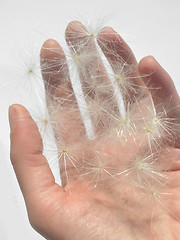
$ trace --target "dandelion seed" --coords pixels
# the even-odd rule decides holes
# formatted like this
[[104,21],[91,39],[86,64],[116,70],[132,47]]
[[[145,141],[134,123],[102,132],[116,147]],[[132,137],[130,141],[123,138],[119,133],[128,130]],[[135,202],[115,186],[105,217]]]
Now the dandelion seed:
[[133,80],[138,78],[132,75],[134,70],[133,70],[131,66],[130,66],[125,63],[122,64],[122,66],[120,62],[120,64],[116,66],[115,71],[114,69],[115,74],[111,74],[109,75],[114,78],[113,79],[112,81],[115,81],[119,87],[123,96],[129,96],[130,92],[135,94],[136,92],[136,86],[133,82]]
[[[104,186],[104,184],[107,184],[107,186],[113,182],[117,182],[118,180],[115,173],[116,172],[116,168],[110,162],[108,159],[110,156],[109,156],[104,153],[97,151],[93,151],[90,161],[85,159],[84,159],[83,163],[82,172],[81,176],[85,178],[88,184],[92,185],[94,189],[95,188],[99,186]],[[104,158],[103,156],[104,154]]]
[[130,104],[128,104],[126,110],[126,111],[124,114],[124,116],[119,116],[119,113],[113,114],[115,113],[110,114],[110,120],[108,128],[109,136],[113,137],[113,136],[120,140],[120,141],[125,142],[130,141],[128,140],[136,141],[136,123],[135,125],[136,120],[136,116],[133,111],[133,110],[130,109]]
[[[62,178],[64,178],[67,186],[68,186],[71,184],[72,180],[78,179],[80,175],[80,164],[81,158],[79,153],[79,148],[75,146],[67,146],[62,144],[64,143],[59,140],[57,143],[57,151],[59,162],[60,169]],[[78,155],[78,159],[77,157]]]
[[13,82],[9,83],[12,85],[16,84],[15,87],[19,89],[19,90],[23,92],[26,91],[30,96],[34,98],[35,96],[41,92],[44,86],[43,85],[39,60],[39,50],[37,51],[35,50],[35,46],[30,50],[25,50],[22,52],[18,54],[18,58],[16,59],[15,74],[16,74],[13,78],[14,84]]
[[158,154],[153,153],[153,155],[151,152],[147,153],[145,149],[143,153],[136,153],[129,155],[128,160],[124,161],[125,168],[121,169],[120,172],[116,175],[121,176],[128,176],[130,181],[137,186],[142,186],[152,181],[157,184],[161,185],[161,184],[166,182],[167,179],[161,168],[161,162],[159,161]]

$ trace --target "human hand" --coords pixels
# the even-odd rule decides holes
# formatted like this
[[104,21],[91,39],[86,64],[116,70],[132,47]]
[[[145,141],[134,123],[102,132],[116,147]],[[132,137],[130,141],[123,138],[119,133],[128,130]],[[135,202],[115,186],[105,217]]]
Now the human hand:
[[[180,187],[179,171],[180,167],[179,135],[178,128],[180,116],[179,104],[180,100],[173,83],[169,76],[153,57],[145,57],[138,65],[131,50],[118,34],[112,29],[108,27],[102,29],[97,36],[98,43],[114,71],[111,75],[116,81],[124,99],[125,117],[119,108],[117,101],[117,97],[95,46],[93,34],[89,34],[85,27],[78,22],[71,22],[66,29],[66,39],[79,73],[83,91],[86,97],[87,106],[94,130],[93,136],[87,137],[86,131],[71,84],[66,58],[60,45],[55,40],[49,40],[44,43],[41,52],[41,61],[42,71],[47,97],[47,102],[59,154],[62,186],[56,184],[48,163],[42,153],[43,146],[37,126],[25,108],[20,105],[14,105],[10,107],[11,145],[11,160],[24,196],[31,225],[42,235],[47,239],[55,240],[98,239],[129,240],[176,239],[180,239],[179,224],[180,213],[179,209]],[[152,96],[156,111],[156,115],[153,108],[150,95]]]

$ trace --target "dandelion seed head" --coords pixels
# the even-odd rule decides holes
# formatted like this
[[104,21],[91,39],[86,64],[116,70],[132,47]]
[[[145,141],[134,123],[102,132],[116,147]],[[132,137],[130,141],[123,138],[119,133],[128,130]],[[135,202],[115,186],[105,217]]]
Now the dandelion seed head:
[[68,151],[69,150],[65,147],[63,147],[61,151],[63,152],[61,153],[67,153]]
[[152,190],[151,193],[152,196],[156,196],[157,194],[158,193],[154,190]]
[[80,55],[75,55],[74,58],[74,59],[77,63],[80,59]]
[[144,127],[145,132],[148,134],[152,134],[154,129],[150,126],[149,127],[148,125]]
[[143,164],[144,165],[139,158],[135,161],[135,166],[136,168],[141,170],[142,169],[144,168]]
[[119,82],[123,81],[123,78],[119,75],[115,75],[115,80],[116,78],[117,82],[121,83]]
[[31,75],[33,72],[33,68],[31,66],[28,70],[28,71]]
[[99,166],[100,171],[101,170],[105,167],[104,166],[102,162],[100,162],[98,168]]
[[95,33],[89,33],[90,38],[91,37],[95,37]]
[[94,83],[92,86],[92,88],[96,89],[98,87],[97,84]]
[[130,119],[126,118],[122,119],[121,119],[120,123],[121,125],[130,126]]

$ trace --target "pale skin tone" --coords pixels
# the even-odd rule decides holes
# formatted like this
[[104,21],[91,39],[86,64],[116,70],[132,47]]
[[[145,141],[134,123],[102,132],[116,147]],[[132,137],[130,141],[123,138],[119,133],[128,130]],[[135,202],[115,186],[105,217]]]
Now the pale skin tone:
[[[156,219],[154,226],[152,222],[152,205],[145,216],[141,213],[145,207],[139,200],[129,207],[134,196],[132,191],[129,190],[128,186],[124,188],[123,201],[120,201],[119,194],[116,194],[117,189],[122,188],[123,183],[118,182],[112,186],[111,191],[101,188],[97,188],[93,190],[87,190],[87,185],[80,181],[74,183],[69,179],[71,187],[71,194],[68,190],[66,178],[62,170],[61,175],[63,186],[57,185],[46,159],[42,154],[42,141],[36,124],[33,120],[28,112],[23,106],[17,104],[10,106],[9,115],[11,130],[11,160],[26,203],[29,219],[32,227],[47,239],[51,240],[108,239],[118,240],[151,239],[159,239],[176,240],[180,239],[180,155],[179,144],[180,146],[179,132],[174,136],[175,142],[169,148],[173,158],[165,159],[171,163],[171,168],[167,175],[169,182],[164,191],[169,194],[155,210],[153,214],[153,219]],[[121,41],[116,41],[115,50],[123,59],[130,61],[141,75],[151,76],[150,81],[148,76],[138,80],[137,84],[151,86],[150,90],[156,107],[167,98],[171,99],[171,108],[175,109],[170,117],[180,119],[180,100],[172,80],[168,74],[154,58],[150,56],[143,58],[138,65],[131,51],[124,41],[118,36]],[[47,40],[42,47],[41,54],[42,61],[57,58],[64,58],[64,53],[59,44],[53,40]],[[101,30],[98,35],[99,44],[102,49],[106,45],[101,45],[102,42],[108,43],[115,41],[116,33],[113,29],[106,27]],[[48,77],[48,72],[43,75],[45,80],[57,85],[63,90],[68,88],[68,91],[72,91],[71,86],[61,83],[61,76],[57,79],[56,73]],[[69,38],[68,34],[74,34],[83,27],[79,22],[75,22],[76,29],[72,28],[72,23],[69,24],[66,30],[66,38]],[[54,48],[59,49],[59,53],[48,51],[47,48]],[[109,62],[113,62],[113,56],[107,54],[106,56]],[[78,122],[77,125],[77,136],[79,133],[79,128],[84,126]],[[143,220],[138,222],[136,217],[141,214]],[[69,140],[69,135],[63,132],[64,138]],[[64,122],[64,129],[71,124]],[[84,142],[80,142],[83,149],[84,147]],[[61,89],[59,92],[54,94],[62,94]],[[62,112],[65,117],[68,113]],[[128,148],[122,151],[128,152]],[[84,130],[80,133],[84,135]],[[61,135],[58,131],[57,135]]]

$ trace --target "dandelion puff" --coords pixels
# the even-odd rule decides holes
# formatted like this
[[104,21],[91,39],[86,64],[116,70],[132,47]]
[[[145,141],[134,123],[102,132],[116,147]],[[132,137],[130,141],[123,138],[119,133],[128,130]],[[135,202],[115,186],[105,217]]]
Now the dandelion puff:
[[127,142],[130,140],[134,141],[135,143],[136,139],[136,113],[134,113],[134,109],[132,107],[131,109],[130,103],[128,103],[125,111],[124,116],[120,115],[119,112],[117,112],[110,114],[108,130],[107,132],[110,138],[114,138],[118,139],[122,142]]
[[124,162],[124,169],[120,169],[122,170],[116,175],[120,176],[124,176],[130,180],[132,184],[135,184],[135,186],[143,186],[143,184],[152,181],[155,183],[160,185],[165,183],[167,180],[167,178],[161,167],[160,161],[159,160],[159,156],[157,153],[153,153],[153,154],[144,149],[143,152],[132,154],[128,154],[128,161],[127,159],[125,164]]
[[93,123],[94,121],[97,126],[98,122],[101,122],[99,121],[103,122],[105,116],[105,112],[102,106],[97,103],[99,102],[95,101],[91,101],[93,100],[91,98],[90,101],[87,101],[88,110],[91,118],[93,119]]
[[56,183],[60,185],[62,185],[62,183],[60,177],[60,171],[57,147],[56,142],[53,131],[52,132],[51,134],[46,134],[46,138],[44,137],[42,138],[43,142],[43,149],[42,153],[46,158],[52,172],[55,178]]
[[142,116],[142,120],[138,122],[138,129],[140,133],[141,135],[142,133],[142,139],[141,144],[143,144],[147,142],[151,150],[154,147],[158,148],[158,147],[162,145],[166,145],[172,141],[173,137],[174,134],[175,136],[175,128],[176,122],[175,124],[175,119],[168,117],[167,111],[164,109],[158,113],[153,110],[152,106],[147,106],[146,115],[141,112]]
[[70,187],[71,183],[76,180],[79,179],[80,173],[80,165],[82,161],[82,156],[80,150],[80,148],[82,152],[82,147],[81,149],[79,145],[73,145],[67,144],[59,138],[60,139],[56,139],[57,149],[57,155],[59,162],[59,166],[61,174],[62,184],[67,186]]
[[[22,97],[25,91],[30,95],[33,97],[40,92],[43,91],[43,87],[44,88],[42,79],[40,66],[39,51],[36,51],[35,46],[33,46],[31,51],[24,50],[24,51],[18,54],[18,58],[16,62],[16,65],[15,76],[13,79],[14,83],[19,90],[18,92],[21,93],[22,91]],[[12,81],[10,84],[13,85]]]
[[33,113],[31,110],[32,114],[32,116],[36,122],[37,124],[42,137],[43,138],[47,135],[49,135],[51,131],[51,122],[49,116],[48,110],[47,110],[46,106],[40,106],[39,102],[36,106],[36,112]]
[[93,70],[97,68],[98,64],[98,54],[95,48],[90,46],[86,47],[83,47],[83,46],[79,44],[79,46],[75,48],[72,44],[68,47],[70,48],[70,52],[71,53],[67,54],[67,60],[69,65],[70,71],[73,71],[74,68],[77,68],[79,72],[84,78],[85,79],[89,79],[86,77],[91,76],[91,70]]
[[97,35],[99,32],[107,22],[107,21],[109,17],[110,16],[105,16],[103,17],[94,17],[94,18],[90,20],[91,19],[84,19],[84,25],[85,25],[87,30],[88,36],[92,37],[96,39],[97,37]]
[[145,209],[144,213],[145,212],[147,216],[149,211],[151,214],[151,225],[153,226],[154,221],[152,221],[156,218],[160,218],[160,216],[167,215],[167,213],[172,216],[179,222],[180,220],[178,216],[174,212],[171,205],[170,207],[169,205],[169,201],[167,200],[173,198],[174,193],[173,192],[169,190],[168,192],[167,188],[167,186],[166,184],[162,185],[158,185],[152,180],[147,183],[143,184],[145,185],[141,187],[142,192],[142,196],[146,199]]
[[91,97],[87,98],[86,96],[87,110],[92,121],[92,123],[94,127],[97,132],[95,133],[99,135],[101,131],[101,135],[106,131],[110,117],[112,111],[113,112],[115,110],[113,105],[112,102],[114,100],[110,99],[101,99],[101,95],[99,98],[97,94],[93,100]]
[[97,36],[98,33],[103,26],[104,24],[104,18],[100,18],[102,19],[94,19],[93,21],[89,21],[89,19],[86,19],[83,26],[82,24],[80,28],[79,25],[77,21],[71,22],[71,29],[68,29],[67,31],[67,35],[66,37],[68,42],[73,41],[75,45],[75,46],[81,44],[82,46],[86,46],[91,44],[95,42],[93,41],[96,40]]
[[[85,98],[91,97],[95,99],[95,98],[99,96],[100,97],[105,99],[110,96],[112,86],[110,82],[105,82],[104,79],[107,78],[106,74],[98,74],[96,69],[96,71],[95,74],[92,74],[89,79],[89,81],[88,83],[86,82],[83,83],[83,87]],[[112,97],[113,99],[113,94]]]
[[91,153],[91,157],[87,159],[84,159],[82,168],[82,172],[81,176],[85,178],[86,182],[94,188],[101,187],[105,188],[107,187],[108,189],[110,184],[112,187],[112,182],[117,182],[118,180],[115,175],[116,168],[110,163],[110,159],[106,159],[108,158],[107,154],[105,157],[104,155],[106,154],[98,151],[93,151],[93,153]]
[[81,46],[83,47],[88,45],[92,43],[92,37],[94,37],[94,34],[89,32],[88,31],[84,25],[78,24],[78,22],[76,21],[72,22],[71,23],[71,28],[68,28],[66,31],[66,40],[68,43],[73,42],[73,46],[77,47]]
[[136,89],[137,85],[133,83],[133,80],[138,78],[140,76],[133,76],[134,74],[134,70],[133,66],[130,65],[125,62],[121,63],[121,62],[115,65],[114,73],[110,73],[110,77],[111,77],[113,82],[117,82],[116,83],[120,89],[122,95],[124,96],[128,96],[130,92],[134,94],[138,93],[136,91]]
[[162,105],[161,103],[158,107],[157,105],[157,108],[161,109],[155,116],[153,120],[153,121],[158,129],[161,140],[164,145],[169,145],[167,144],[173,145],[176,138],[176,137],[180,131],[180,126],[178,117],[176,117],[175,118],[174,113],[178,108],[179,107],[178,105],[177,109],[169,106],[165,103]]
[[46,136],[44,135],[48,135],[49,130],[50,132],[49,128],[51,127],[51,124],[49,116],[47,109],[38,109],[41,111],[38,111],[38,115],[33,117],[35,120],[37,124],[42,137],[43,138]]

